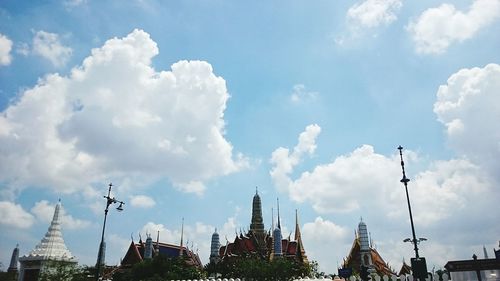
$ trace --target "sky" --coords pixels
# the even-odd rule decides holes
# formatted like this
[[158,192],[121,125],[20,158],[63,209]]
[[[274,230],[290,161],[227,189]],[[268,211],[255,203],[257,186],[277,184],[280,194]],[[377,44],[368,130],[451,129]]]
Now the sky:
[[179,244],[184,217],[184,241],[207,264],[212,233],[217,229],[222,245],[250,227],[252,199],[257,186],[261,197],[265,227],[269,230],[278,197],[284,237],[294,233],[296,209],[307,255],[318,262],[323,271],[333,274],[349,252],[360,218],[367,224],[375,248],[396,271],[414,255],[412,245],[402,241],[412,235],[397,146],[402,146],[417,237],[429,239],[418,246],[430,269],[440,269],[450,260],[469,259],[474,253],[483,258],[483,245],[491,257],[500,240],[500,174],[500,51],[500,0],[416,1],[388,0],[320,1],[160,1],[148,0],[114,1],[73,0],[59,1],[4,1],[0,5],[0,261],[6,271],[13,248],[19,243],[21,257],[29,253],[44,236],[59,198],[63,206],[62,226],[65,243],[81,264],[96,264],[108,184],[113,183],[112,196],[125,202],[123,213],[110,209],[106,226],[107,264],[118,264],[131,241],[159,231],[161,242]]

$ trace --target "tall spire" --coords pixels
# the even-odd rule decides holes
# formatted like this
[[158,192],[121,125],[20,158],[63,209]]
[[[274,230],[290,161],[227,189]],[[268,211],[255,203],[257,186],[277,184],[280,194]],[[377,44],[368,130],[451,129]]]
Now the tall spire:
[[282,230],[281,229],[280,219],[279,204],[279,198],[277,198],[277,204],[278,220],[278,226],[277,224],[278,229]]
[[159,251],[159,240],[160,230],[157,230],[157,237],[156,246],[156,250]]
[[308,263],[308,261],[303,244],[302,242],[300,228],[298,218],[298,212],[296,208],[296,216],[295,235],[295,240],[297,243],[297,254],[303,263]]
[[257,234],[264,234],[264,227],[262,213],[262,209],[260,196],[258,195],[258,191],[256,186],[256,193],[253,198],[252,211],[252,218],[250,228],[250,230]]
[[56,205],[52,221],[45,236],[37,246],[26,256],[22,257],[22,259],[34,259],[38,258],[49,259],[53,259],[71,261],[75,260],[75,258],[70,252],[67,248],[65,244],[62,236],[60,216],[61,203],[59,199],[59,201]]
[[184,218],[182,218],[181,234],[180,247],[180,256],[184,255],[183,254],[183,236],[184,222]]
[[271,232],[275,231],[274,230],[275,223],[274,220],[274,209],[272,208],[271,207],[272,219]]
[[8,270],[8,272],[16,272],[18,271],[19,253],[19,245],[18,243],[12,253],[10,264]]

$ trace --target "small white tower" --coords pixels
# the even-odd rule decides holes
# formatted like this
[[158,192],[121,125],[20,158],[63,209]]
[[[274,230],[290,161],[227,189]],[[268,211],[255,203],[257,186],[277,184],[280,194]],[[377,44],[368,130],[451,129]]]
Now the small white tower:
[[38,277],[41,272],[48,269],[55,263],[76,264],[77,260],[71,253],[65,245],[62,235],[60,217],[61,202],[59,201],[56,205],[52,221],[45,236],[41,241],[29,254],[24,256],[19,259],[20,262],[19,281],[23,281],[29,278]]
[[370,249],[369,237],[367,227],[366,225],[361,218],[360,222],[358,225],[358,231],[360,247],[361,263],[361,265],[371,268],[372,266],[371,250]]

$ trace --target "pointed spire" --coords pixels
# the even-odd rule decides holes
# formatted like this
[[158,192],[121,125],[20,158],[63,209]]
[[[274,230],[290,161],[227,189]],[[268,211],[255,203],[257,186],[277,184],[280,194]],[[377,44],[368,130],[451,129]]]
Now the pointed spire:
[[271,207],[272,219],[271,232],[273,232],[275,227],[274,216],[274,209],[272,208]]
[[156,250],[159,251],[159,242],[160,230],[157,230],[157,237],[156,246]]
[[488,259],[488,256],[487,251],[484,245],[483,245],[484,259]]
[[19,253],[19,244],[16,244],[16,246],[13,251],[12,254],[10,264],[7,271],[10,272],[16,272],[18,271]]
[[296,216],[295,235],[295,240],[297,243],[297,255],[302,259],[300,260],[304,263],[308,263],[307,257],[305,251],[301,237],[300,227],[299,225],[298,216],[298,212],[296,208]]
[[184,221],[184,216],[182,219],[181,233],[180,248],[180,256],[184,255],[183,254],[183,237]]
[[21,257],[21,260],[25,258],[28,259],[35,257],[39,257],[43,259],[58,259],[73,262],[71,261],[75,261],[75,257],[70,253],[65,244],[62,236],[60,214],[62,205],[60,199],[55,207],[53,218],[47,232],[45,236],[37,246],[30,252],[28,256]]
[[258,195],[258,191],[256,187],[256,193],[253,198],[252,209],[252,217],[251,221],[250,230],[256,234],[262,235],[265,234],[263,221],[262,212],[262,208],[260,196]]
[[277,204],[278,220],[278,226],[277,224],[278,229],[282,230],[281,229],[280,219],[279,204],[279,198],[277,198]]

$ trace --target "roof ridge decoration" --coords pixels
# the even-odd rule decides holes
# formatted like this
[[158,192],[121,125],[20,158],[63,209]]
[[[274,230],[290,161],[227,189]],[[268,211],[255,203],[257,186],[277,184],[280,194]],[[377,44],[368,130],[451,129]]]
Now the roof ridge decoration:
[[47,232],[40,242],[29,254],[22,257],[21,260],[58,260],[76,262],[76,258],[70,252],[65,244],[62,234],[61,227],[61,222],[60,218],[61,208],[62,205],[60,199],[55,208],[53,218]]

